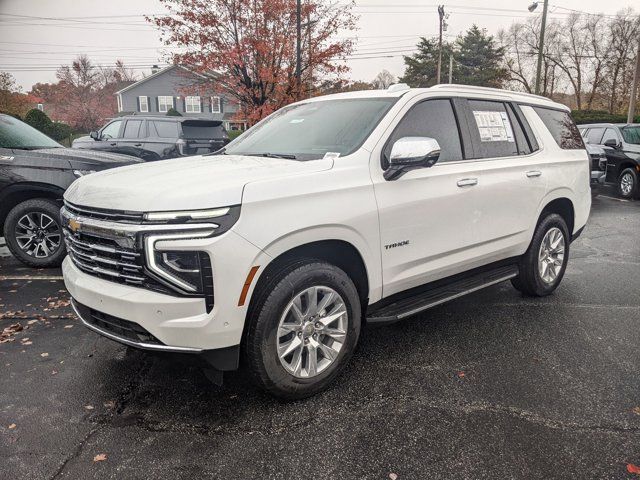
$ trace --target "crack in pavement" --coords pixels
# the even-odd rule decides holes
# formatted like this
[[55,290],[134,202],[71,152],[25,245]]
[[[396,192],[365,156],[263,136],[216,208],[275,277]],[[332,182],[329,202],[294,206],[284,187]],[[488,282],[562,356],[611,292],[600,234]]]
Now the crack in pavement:
[[79,457],[85,445],[97,432],[103,428],[101,425],[90,430],[86,436],[81,440],[74,450],[62,463],[50,479],[50,480],[54,480],[62,474],[68,463],[74,459]]

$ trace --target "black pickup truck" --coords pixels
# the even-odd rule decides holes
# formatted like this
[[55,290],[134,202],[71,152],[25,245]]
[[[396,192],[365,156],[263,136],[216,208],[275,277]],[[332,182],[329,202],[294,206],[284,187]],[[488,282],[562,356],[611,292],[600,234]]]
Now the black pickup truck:
[[141,162],[141,160],[127,156],[101,152],[82,151],[66,148],[32,127],[8,115],[0,114],[0,229],[12,254],[25,264],[36,267],[49,267],[59,265],[66,254],[61,229],[59,211],[62,205],[62,194],[78,177],[102,170]]
[[73,142],[72,147],[78,149],[87,149],[124,154],[138,157],[146,161],[152,161],[187,156],[211,153],[220,149],[229,143],[229,137],[221,121],[180,117],[174,117],[142,116],[134,115],[115,118],[98,131],[77,139]]

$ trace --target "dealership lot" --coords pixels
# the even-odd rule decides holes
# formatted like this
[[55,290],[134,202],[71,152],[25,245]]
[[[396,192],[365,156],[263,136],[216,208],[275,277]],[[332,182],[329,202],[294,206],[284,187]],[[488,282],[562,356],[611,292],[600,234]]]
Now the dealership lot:
[[0,346],[0,457],[5,478],[366,478],[476,478],[631,478],[626,465],[640,463],[640,385],[639,366],[640,324],[640,202],[625,202],[604,195],[594,200],[591,218],[584,235],[572,245],[571,261],[561,288],[552,296],[542,299],[524,299],[508,284],[499,285],[439,307],[403,323],[367,331],[351,364],[331,390],[304,401],[283,404],[250,387],[243,373],[227,375],[224,388],[211,386],[191,358],[157,356],[127,349],[87,331],[72,314],[59,270],[33,270],[19,265],[0,248],[0,330],[18,323],[24,328]]

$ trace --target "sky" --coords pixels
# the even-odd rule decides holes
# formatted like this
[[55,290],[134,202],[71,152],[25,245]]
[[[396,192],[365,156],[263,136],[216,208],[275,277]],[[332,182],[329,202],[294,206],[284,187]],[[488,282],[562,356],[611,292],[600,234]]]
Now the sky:
[[[118,58],[134,68],[138,75],[149,73],[152,65],[161,61],[163,49],[156,29],[144,21],[143,15],[164,13],[164,9],[158,0],[0,0],[0,70],[11,72],[24,92],[37,82],[55,82],[55,69],[62,64],[67,64],[80,53],[86,53],[96,63],[112,66]],[[412,53],[420,36],[435,36],[438,32],[437,3],[426,3],[431,0],[357,0],[354,11],[359,17],[356,33],[342,33],[343,36],[357,35],[357,47],[352,58],[347,61],[351,79],[371,81],[380,70],[386,69],[396,76],[402,75],[404,68],[402,56]],[[475,24],[493,34],[515,22],[523,21],[541,14],[542,3],[533,14],[526,9],[532,0],[456,0],[450,3],[441,0],[448,14],[446,35],[451,39]],[[621,9],[637,4],[636,0],[554,0],[549,5],[550,18],[565,18],[571,9],[592,13],[614,14]]]

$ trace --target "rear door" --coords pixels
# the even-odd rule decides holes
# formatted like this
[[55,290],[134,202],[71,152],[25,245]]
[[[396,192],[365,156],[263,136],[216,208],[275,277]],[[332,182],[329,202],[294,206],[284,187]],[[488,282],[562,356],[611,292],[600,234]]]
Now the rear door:
[[145,148],[149,156],[148,160],[156,160],[174,158],[180,155],[177,144],[180,135],[179,122],[169,120],[157,119],[148,120],[148,136],[145,142]]
[[[622,149],[622,139],[616,129],[610,127],[605,130],[601,141],[603,150],[605,150],[607,158],[607,168],[606,181],[614,183],[618,181],[618,178],[623,170],[621,167],[626,161],[627,163],[629,159]],[[608,140],[613,140],[621,147],[616,148],[614,148],[603,144]]]
[[477,238],[476,255],[489,263],[522,254],[530,241],[530,230],[539,205],[546,193],[547,162],[540,152],[530,127],[519,107],[505,101],[482,99],[465,99],[460,102],[470,133],[473,149],[472,157],[478,171],[478,184],[476,188],[476,202],[472,207],[476,213],[474,218]]

